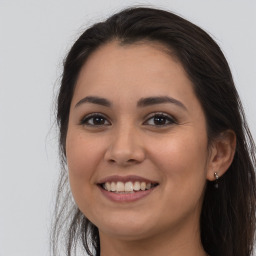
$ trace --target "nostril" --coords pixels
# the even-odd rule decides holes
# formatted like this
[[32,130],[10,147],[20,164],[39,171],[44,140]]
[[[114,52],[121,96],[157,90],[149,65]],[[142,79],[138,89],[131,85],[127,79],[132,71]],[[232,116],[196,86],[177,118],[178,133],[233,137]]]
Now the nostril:
[[110,159],[107,161],[111,164],[115,164],[127,166],[125,165],[131,165],[139,163],[140,162],[135,159],[122,160],[120,159],[114,160],[116,159]]
[[138,162],[134,159],[130,159],[126,162],[129,162],[131,163]]
[[[138,161],[134,159],[130,159],[125,162],[127,163],[134,163],[138,162]],[[109,159],[110,164],[111,163],[114,163],[119,162],[113,159]]]

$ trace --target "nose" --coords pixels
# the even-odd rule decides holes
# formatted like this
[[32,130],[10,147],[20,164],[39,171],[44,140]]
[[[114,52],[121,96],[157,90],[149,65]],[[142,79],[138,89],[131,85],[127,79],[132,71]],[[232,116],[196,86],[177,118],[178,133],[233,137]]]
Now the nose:
[[105,160],[113,164],[114,163],[121,166],[127,166],[140,163],[145,159],[145,149],[144,149],[141,137],[136,130],[136,129],[127,128],[122,128],[120,127],[117,131],[113,132],[112,137],[111,135],[111,140],[105,154]]

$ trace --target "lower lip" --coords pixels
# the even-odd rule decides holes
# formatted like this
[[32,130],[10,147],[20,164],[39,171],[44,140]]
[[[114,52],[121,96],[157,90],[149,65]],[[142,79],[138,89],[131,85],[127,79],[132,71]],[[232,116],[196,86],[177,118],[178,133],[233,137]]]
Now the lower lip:
[[133,202],[143,198],[147,196],[154,191],[156,187],[154,187],[150,189],[144,191],[140,191],[131,193],[119,193],[111,192],[104,190],[100,185],[99,187],[100,189],[104,196],[105,196],[112,201],[119,202]]

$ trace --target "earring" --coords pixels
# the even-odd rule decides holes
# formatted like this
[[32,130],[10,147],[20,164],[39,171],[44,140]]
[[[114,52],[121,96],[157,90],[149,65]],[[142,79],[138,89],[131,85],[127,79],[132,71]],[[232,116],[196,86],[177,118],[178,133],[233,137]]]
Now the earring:
[[217,190],[219,186],[218,181],[219,177],[217,172],[214,172],[215,182],[214,186]]

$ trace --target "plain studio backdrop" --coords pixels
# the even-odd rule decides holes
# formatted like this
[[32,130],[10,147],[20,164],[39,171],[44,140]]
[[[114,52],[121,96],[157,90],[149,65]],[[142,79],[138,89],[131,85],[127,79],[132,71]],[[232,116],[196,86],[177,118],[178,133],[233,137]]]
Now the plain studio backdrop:
[[135,5],[154,6],[171,10],[195,23],[210,33],[221,47],[225,54],[231,67],[236,85],[242,99],[253,136],[256,138],[256,109],[255,105],[256,85],[256,2],[247,0],[234,1],[213,0],[209,1],[201,0],[159,0],[153,1],[89,0],[77,0],[73,1],[63,0],[0,0],[0,256],[49,256],[49,233],[54,200],[54,193],[59,169],[58,160],[57,137],[54,115],[55,108],[54,101],[59,84],[62,67],[62,61],[73,42],[84,29],[95,22],[103,19],[124,7]]

